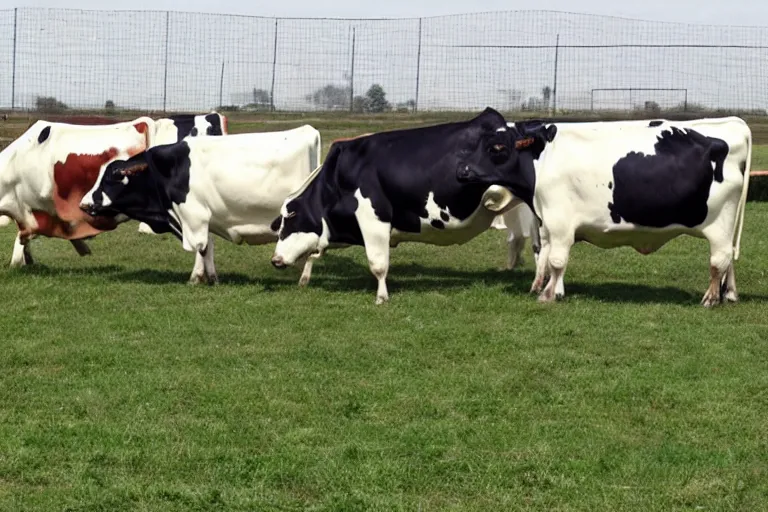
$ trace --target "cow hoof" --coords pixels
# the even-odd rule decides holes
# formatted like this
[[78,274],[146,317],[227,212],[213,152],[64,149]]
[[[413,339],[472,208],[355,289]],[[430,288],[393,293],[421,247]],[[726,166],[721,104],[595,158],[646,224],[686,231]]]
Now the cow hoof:
[[380,305],[385,303],[389,301],[389,297],[387,296],[377,296],[376,299],[375,303],[376,305]]
[[530,291],[531,294],[540,294],[543,288],[543,283],[539,281],[537,281],[533,283],[531,288]]
[[720,300],[719,297],[706,295],[703,299],[701,303],[705,308],[712,308],[720,304]]
[[214,286],[219,284],[219,279],[217,275],[218,274],[215,274],[207,276],[206,281],[209,286]]
[[153,230],[146,224],[145,223],[141,223],[138,229],[138,232],[144,234],[155,234]]
[[555,297],[557,301],[561,301],[564,300],[565,296],[563,293],[557,293]]
[[21,268],[28,264],[27,263],[24,259],[21,259],[17,260],[11,260],[9,267],[12,268]]
[[299,281],[299,287],[305,288],[304,287],[308,286],[309,282],[310,282],[310,278],[306,276],[302,276]]
[[198,285],[204,282],[204,276],[202,275],[192,275],[188,281],[188,284],[193,286],[194,285]]
[[554,302],[555,297],[556,296],[545,293],[541,293],[538,298],[538,302],[541,303],[550,303]]
[[739,301],[738,294],[735,290],[730,290],[732,291],[727,291],[724,296],[724,300],[727,302],[732,303],[736,303]]

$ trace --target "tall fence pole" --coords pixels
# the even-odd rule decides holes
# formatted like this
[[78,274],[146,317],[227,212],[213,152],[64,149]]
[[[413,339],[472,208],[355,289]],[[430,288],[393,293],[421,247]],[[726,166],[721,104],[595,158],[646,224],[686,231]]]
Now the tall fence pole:
[[274,46],[273,56],[272,71],[272,77],[270,93],[270,110],[273,111],[275,110],[274,94],[275,89],[276,75],[277,50],[278,46],[278,18],[275,21]]
[[559,47],[559,34],[557,34],[556,41],[555,51],[554,68],[553,89],[552,94],[553,99],[552,106],[552,111],[551,115],[555,115],[557,108],[557,94],[558,86],[557,82],[558,74]]
[[13,40],[12,72],[11,102],[11,111],[15,110],[15,96],[16,74],[16,64],[17,42],[17,20],[18,8],[14,8],[14,17]]
[[222,62],[221,68],[220,83],[219,106],[218,108],[221,109],[223,105],[223,88],[224,78],[225,62],[223,59]]
[[414,103],[414,112],[418,111],[419,98],[420,82],[420,67],[422,47],[422,25],[423,19],[419,18],[418,48],[417,53],[417,59],[416,82],[416,87]]
[[350,82],[350,89],[349,108],[350,112],[353,112],[354,106],[354,82],[355,60],[355,44],[356,36],[355,27],[353,27],[352,30],[351,63]]
[[166,112],[167,106],[167,88],[168,66],[169,40],[170,11],[166,11],[166,20],[165,43],[164,75],[163,107],[163,112]]

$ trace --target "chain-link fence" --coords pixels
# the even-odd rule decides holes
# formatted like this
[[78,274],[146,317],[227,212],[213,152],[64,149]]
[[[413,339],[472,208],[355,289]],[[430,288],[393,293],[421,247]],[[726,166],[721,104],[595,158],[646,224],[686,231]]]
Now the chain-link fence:
[[0,12],[0,66],[0,108],[48,110],[122,108],[149,111],[201,111],[228,106],[257,111],[274,110],[294,111],[333,110],[347,111],[420,110],[476,111],[489,105],[506,111],[665,110],[693,111],[716,109],[764,114],[768,104],[768,28],[685,25],[543,11],[501,12],[399,20],[283,19],[173,12],[100,11],[20,8]]

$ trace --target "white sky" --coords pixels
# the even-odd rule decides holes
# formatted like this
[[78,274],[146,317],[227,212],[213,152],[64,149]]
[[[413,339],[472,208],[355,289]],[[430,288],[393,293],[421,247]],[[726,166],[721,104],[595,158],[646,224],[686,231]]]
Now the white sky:
[[768,2],[763,0],[730,0],[726,2],[715,0],[641,0],[538,0],[534,2],[518,0],[387,0],[383,1],[367,0],[288,0],[280,2],[273,0],[152,0],[132,0],[128,2],[119,2],[100,0],[0,0],[0,8],[27,7],[47,7],[93,9],[169,10],[226,13],[267,16],[308,17],[415,17],[474,12],[506,10],[553,10],[619,16],[651,20],[670,21],[709,24],[753,25],[768,26]]

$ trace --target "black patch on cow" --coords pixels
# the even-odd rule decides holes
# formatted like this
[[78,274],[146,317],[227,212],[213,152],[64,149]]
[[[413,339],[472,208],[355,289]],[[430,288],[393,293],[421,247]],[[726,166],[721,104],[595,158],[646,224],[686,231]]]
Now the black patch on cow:
[[742,175],[744,175],[746,171],[747,164],[746,160],[742,160],[739,164],[739,168]]
[[613,188],[613,182],[609,182],[608,185],[609,190],[612,190]]
[[198,131],[197,127],[193,127],[190,132],[190,136],[196,137],[198,135]]
[[447,222],[449,221],[450,217],[445,211],[441,211],[440,214],[442,221]]
[[211,125],[207,129],[207,135],[223,135],[223,129],[220,114],[212,113],[205,116],[205,120]]
[[51,126],[46,126],[41,132],[38,137],[38,142],[41,144],[47,140],[49,138],[51,130]]
[[426,208],[424,208],[420,214],[420,217],[426,219],[429,217],[429,214]]
[[270,227],[271,231],[276,232],[278,232],[281,224],[282,218],[283,217],[279,216],[271,223]]
[[663,123],[663,121],[659,120],[654,120],[649,123],[649,127],[652,128],[658,127],[662,125]]
[[619,214],[615,211],[614,206],[612,202],[608,202],[608,210],[609,208],[611,218],[614,223],[618,224],[621,222],[621,218]]
[[653,155],[631,152],[616,162],[613,168],[614,184],[613,201],[608,206],[613,222],[618,224],[622,220],[642,226],[659,228],[677,224],[692,228],[702,223],[706,218],[708,211],[707,202],[713,181],[722,182],[724,162],[730,149],[722,139],[707,137],[693,130],[682,130],[674,127],[659,134]]
[[430,223],[433,228],[443,230],[441,229],[445,229],[445,225],[442,221],[435,219]]

